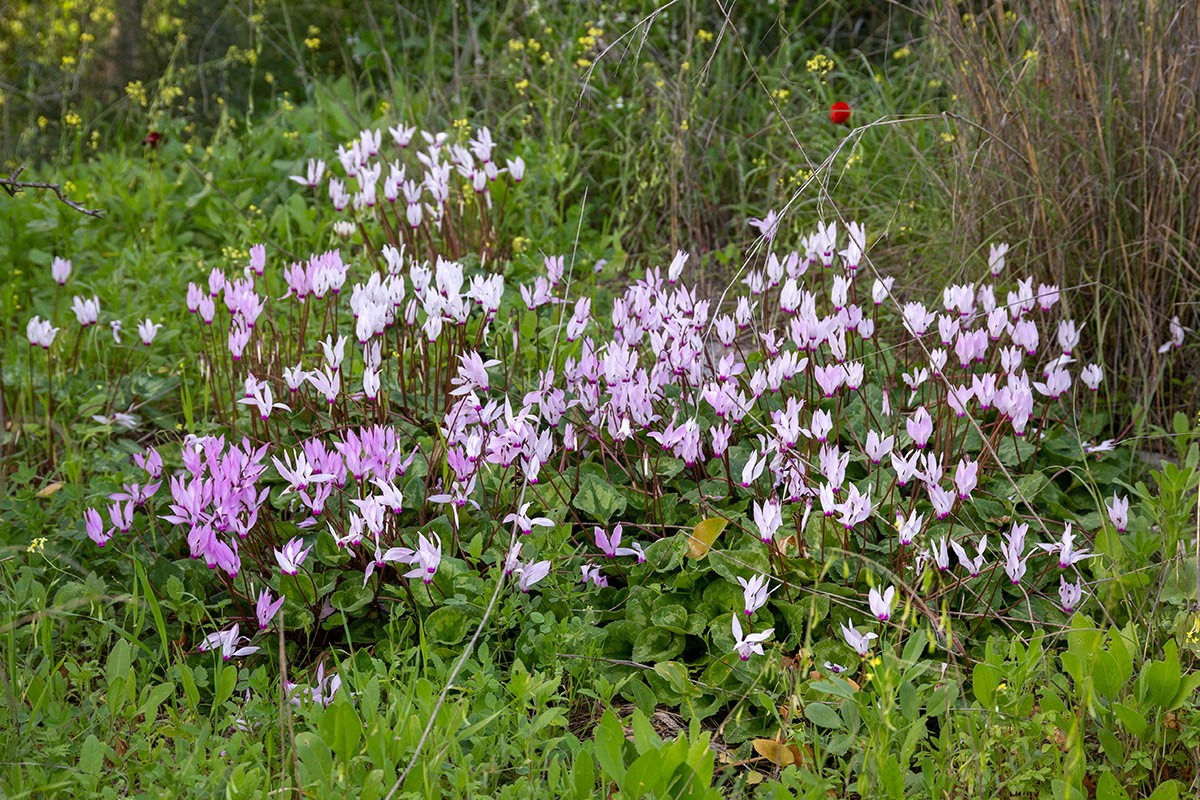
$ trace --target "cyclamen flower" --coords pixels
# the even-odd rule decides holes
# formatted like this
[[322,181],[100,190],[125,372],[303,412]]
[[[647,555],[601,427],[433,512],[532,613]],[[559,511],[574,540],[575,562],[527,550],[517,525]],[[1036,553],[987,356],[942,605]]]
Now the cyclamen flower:
[[871,611],[881,622],[889,621],[895,594],[895,586],[890,586],[881,594],[877,588],[871,588],[869,592],[869,603]]
[[877,638],[877,634],[870,632],[863,634],[859,633],[854,627],[847,627],[843,622],[840,626],[843,636],[846,641],[860,656],[865,658],[869,654],[870,641]]
[[739,654],[741,661],[747,661],[752,654],[764,655],[764,650],[761,643],[765,641],[773,634],[773,628],[756,634],[743,635],[743,630],[736,614],[732,616],[732,631],[735,641],[735,651]]
[[1073,584],[1067,582],[1063,576],[1060,576],[1060,584],[1059,593],[1062,609],[1068,615],[1072,614],[1080,604],[1083,598],[1082,581],[1079,581]]
[[1093,557],[1099,554],[1073,550],[1074,535],[1072,531],[1073,523],[1067,523],[1061,541],[1052,543],[1039,543],[1038,546],[1048,553],[1058,553],[1059,559],[1058,565],[1060,569],[1064,569],[1082,560]]
[[412,578],[420,577],[426,585],[430,584],[440,564],[441,556],[441,544],[440,537],[435,533],[431,532],[428,538],[423,534],[419,534],[419,543],[413,563],[417,566],[403,577]]
[[35,316],[27,323],[26,334],[31,346],[39,346],[45,349],[49,349],[53,342],[60,328],[53,327],[50,321],[41,319],[40,316]]
[[744,594],[744,612],[748,617],[764,605],[769,597],[778,587],[768,590],[768,578],[764,575],[756,575],[747,580],[737,576],[738,582],[742,585]]
[[219,649],[223,660],[227,661],[231,659],[256,653],[260,648],[256,646],[237,647],[242,642],[250,640],[246,637],[239,636],[239,624],[235,624],[228,630],[209,634],[203,641],[198,649],[202,651],[215,650]]
[[976,486],[979,467],[979,462],[960,459],[956,472],[954,480],[957,490],[959,499],[966,500],[970,498],[971,493]]
[[906,520],[902,515],[897,515],[896,526],[899,533],[898,538],[900,544],[905,546],[910,545],[923,528],[924,522],[924,515],[918,516],[914,509]]
[[150,319],[146,319],[139,323],[137,327],[139,335],[144,345],[149,346],[153,341],[162,325],[153,323]]
[[72,263],[69,259],[65,259],[60,257],[56,257],[52,260],[51,269],[51,275],[53,280],[61,286],[65,285],[70,275],[72,268]]
[[988,267],[993,277],[998,277],[1003,270],[1005,265],[1005,257],[1010,245],[1006,243],[995,243],[990,246],[988,258]]
[[585,584],[591,582],[598,588],[607,588],[609,584],[606,577],[601,574],[599,566],[590,562],[581,567],[582,575],[582,579]]
[[638,563],[644,563],[645,556],[641,546],[635,543],[630,547],[619,547],[622,537],[623,525],[619,523],[614,527],[611,535],[607,534],[601,527],[594,527],[594,534],[597,545],[608,559],[626,555],[633,555],[638,557]]
[[1105,503],[1109,519],[1119,532],[1124,533],[1126,530],[1128,522],[1128,515],[1129,501],[1127,497],[1119,498],[1114,494],[1113,499],[1111,504]]
[[906,422],[906,430],[918,448],[923,449],[927,444],[934,430],[933,420],[927,410],[921,405]]
[[86,531],[89,537],[100,547],[104,547],[111,538],[112,530],[106,532],[101,515],[94,509],[88,509],[85,515],[85,519]]
[[770,210],[763,219],[752,218],[748,221],[751,226],[757,228],[760,234],[768,242],[772,241],[776,234],[780,218],[774,210]]
[[769,543],[783,523],[782,502],[776,499],[770,499],[764,504],[760,504],[756,500],[753,504],[753,520],[759,531],[760,538],[764,544]]
[[506,524],[514,521],[523,535],[531,535],[533,526],[548,527],[554,527],[554,522],[548,518],[544,517],[529,517],[527,513],[529,508],[533,503],[527,502],[521,505],[518,511],[507,515],[502,521]]
[[968,556],[964,547],[956,541],[951,541],[950,543],[956,554],[960,563],[967,568],[971,577],[978,577],[983,569],[988,536],[984,535],[981,539],[977,547],[977,554],[976,558],[972,559]]
[[100,305],[98,296],[94,296],[89,299],[78,296],[73,298],[72,308],[80,326],[85,327],[95,324],[98,320],[100,309]]
[[551,569],[552,565],[549,560],[545,560],[529,565],[521,566],[516,571],[518,578],[518,588],[524,593],[528,593],[529,588],[547,576]]
[[307,163],[307,170],[305,175],[293,175],[289,176],[290,180],[302,185],[314,188],[319,184],[325,169],[325,163],[320,160],[310,158]]
[[272,602],[269,590],[264,589],[259,595],[256,606],[256,613],[259,629],[264,630],[268,628],[271,622],[285,601],[285,597],[281,596],[276,601]]
[[283,549],[273,551],[283,574],[294,576],[298,574],[299,568],[303,563],[312,547],[303,548],[303,540],[299,537],[294,537],[286,543]]

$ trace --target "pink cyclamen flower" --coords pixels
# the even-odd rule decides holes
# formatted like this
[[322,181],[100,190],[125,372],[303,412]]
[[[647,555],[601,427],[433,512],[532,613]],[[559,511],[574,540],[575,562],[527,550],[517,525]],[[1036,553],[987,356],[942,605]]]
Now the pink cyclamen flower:
[[976,486],[979,467],[979,462],[960,459],[954,480],[956,486],[959,499],[967,500]]
[[552,565],[549,559],[532,564],[523,566],[517,569],[518,583],[518,588],[524,593],[528,593],[529,588],[544,578],[549,574]]
[[764,655],[762,643],[772,635],[774,628],[755,634],[744,635],[738,616],[734,613],[731,627],[735,642],[735,649],[742,661],[747,661],[752,654]]
[[428,538],[423,534],[419,534],[419,544],[412,563],[416,565],[410,572],[405,573],[404,577],[409,578],[420,577],[425,584],[430,584],[440,564],[441,558],[441,544],[440,537],[435,533],[431,532]]
[[890,586],[882,593],[876,588],[871,588],[869,592],[869,603],[871,611],[880,621],[888,621],[890,618],[895,592],[895,586]]
[[1074,549],[1073,523],[1068,522],[1060,542],[1046,543],[1039,543],[1038,546],[1048,553],[1058,553],[1058,565],[1060,569],[1065,569],[1082,560],[1093,557],[1099,554]]
[[65,259],[60,257],[56,257],[52,260],[51,271],[52,279],[61,286],[65,285],[70,275],[72,268],[72,263],[69,259]]
[[877,638],[877,634],[870,632],[864,634],[860,633],[853,627],[847,627],[843,622],[840,626],[843,636],[846,641],[860,656],[865,658],[869,654],[870,641]]
[[1114,494],[1113,499],[1111,504],[1105,504],[1109,519],[1119,532],[1124,533],[1128,524],[1128,514],[1129,502],[1128,497],[1118,497]]
[[312,547],[303,548],[303,540],[299,537],[294,537],[285,544],[283,550],[274,550],[275,556],[283,574],[297,576],[300,567],[306,558]]
[[764,504],[759,504],[756,500],[753,504],[753,520],[759,531],[760,537],[763,543],[769,543],[783,523],[782,503],[777,499],[771,498]]
[[282,595],[277,601],[272,602],[269,590],[265,589],[258,596],[256,607],[256,613],[259,629],[264,630],[268,628],[271,622],[285,601],[285,599]]
[[1072,584],[1067,582],[1064,577],[1060,575],[1060,582],[1059,593],[1062,609],[1067,615],[1072,614],[1081,603],[1083,595],[1082,586],[1082,580]]
[[149,346],[153,341],[162,325],[161,323],[157,324],[153,323],[150,319],[146,319],[138,323],[137,328],[140,338],[144,345]]
[[927,444],[934,430],[934,424],[929,412],[921,405],[906,422],[906,430],[918,448],[923,449]]
[[111,537],[112,529],[106,532],[102,518],[98,511],[89,508],[85,514],[85,520],[87,535],[100,547],[104,547]]
[[597,545],[607,558],[616,558],[617,556],[634,555],[638,557],[638,563],[643,563],[645,559],[644,553],[639,545],[635,544],[631,547],[620,547],[624,525],[618,523],[614,528],[611,535],[607,534],[601,527],[594,527],[594,534]]
[[220,650],[223,660],[227,661],[231,659],[252,654],[261,648],[254,646],[239,647],[240,642],[249,641],[247,637],[239,636],[239,627],[236,623],[228,630],[209,634],[199,646],[199,651]]
[[764,605],[771,594],[775,589],[768,590],[768,578],[764,575],[756,575],[747,580],[737,576],[737,580],[743,586],[744,600],[744,612],[748,617]]

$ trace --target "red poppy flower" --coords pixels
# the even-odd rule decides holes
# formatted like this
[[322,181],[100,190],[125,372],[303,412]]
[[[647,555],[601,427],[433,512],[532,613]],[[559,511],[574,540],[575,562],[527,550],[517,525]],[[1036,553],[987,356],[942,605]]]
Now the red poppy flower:
[[832,123],[841,125],[848,124],[851,114],[850,106],[846,103],[840,101],[835,103],[831,106],[830,119]]

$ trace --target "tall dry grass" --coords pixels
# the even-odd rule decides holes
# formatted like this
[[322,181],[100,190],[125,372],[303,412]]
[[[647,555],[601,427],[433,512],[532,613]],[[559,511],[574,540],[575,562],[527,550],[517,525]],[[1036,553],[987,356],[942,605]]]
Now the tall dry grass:
[[1071,312],[1098,325],[1098,355],[1110,368],[1112,387],[1142,406],[1151,421],[1166,419],[1174,409],[1196,410],[1198,364],[1195,347],[1169,364],[1157,351],[1175,314],[1190,328],[1200,327],[1200,60],[1200,3],[1153,0],[1023,0],[1017,3],[966,4],[942,1],[931,19],[931,40],[967,124],[956,142],[963,172],[972,176],[955,202],[962,223],[974,226],[983,234],[1012,241],[1034,269],[1067,289]]

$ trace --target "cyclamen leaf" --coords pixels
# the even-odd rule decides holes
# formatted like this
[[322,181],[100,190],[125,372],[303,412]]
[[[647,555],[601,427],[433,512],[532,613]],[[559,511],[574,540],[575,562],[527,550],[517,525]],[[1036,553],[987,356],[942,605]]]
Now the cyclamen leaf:
[[589,474],[581,479],[578,491],[573,500],[573,505],[603,523],[607,523],[611,518],[624,512],[627,504],[624,496],[610,485],[597,476]]

